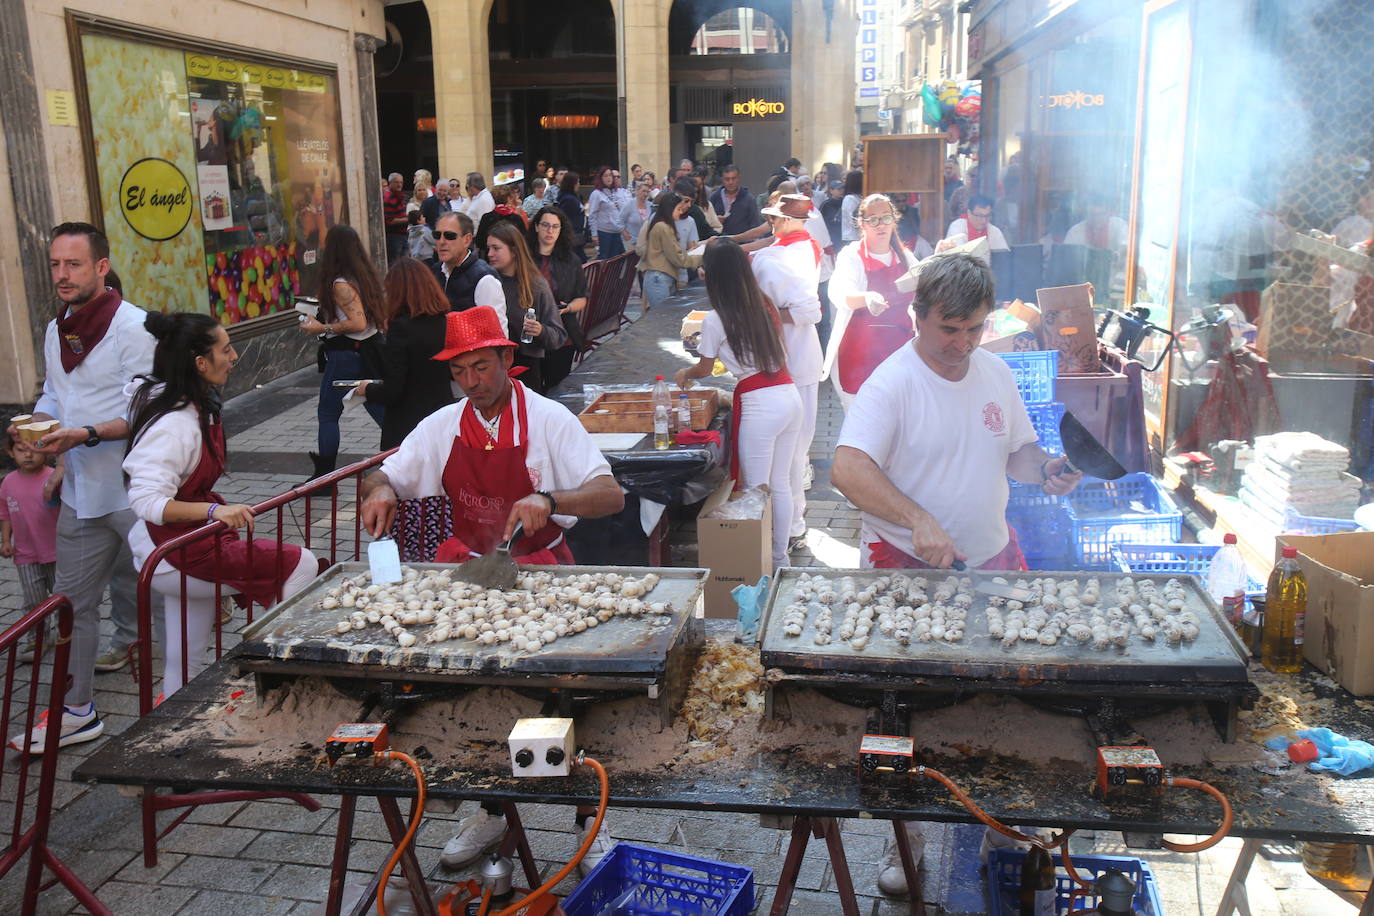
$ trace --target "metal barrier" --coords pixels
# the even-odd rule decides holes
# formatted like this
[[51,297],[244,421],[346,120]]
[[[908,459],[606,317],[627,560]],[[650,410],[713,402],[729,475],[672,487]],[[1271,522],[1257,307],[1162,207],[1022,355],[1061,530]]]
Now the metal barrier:
[[596,348],[617,334],[631,320],[625,316],[625,309],[637,273],[638,255],[631,251],[604,261],[589,262],[584,267],[588,283],[588,304],[581,316],[586,341],[576,354],[575,358],[578,363]]
[[[287,518],[299,525],[305,547],[319,554],[321,570],[341,560],[359,560],[362,555],[362,524],[359,510],[362,474],[380,464],[393,451],[387,451],[317,478],[253,506],[255,520],[275,513],[277,546],[284,544]],[[154,867],[158,862],[157,841],[175,829],[200,805],[286,797],[313,812],[321,807],[312,797],[298,793],[216,790],[162,794],[147,788],[142,797],[142,824],[145,867]],[[153,574],[164,560],[226,530],[223,522],[213,522],[156,546],[140,570],[137,588],[138,627],[134,671],[138,687],[140,715],[147,715],[155,706],[153,666],[153,601],[156,594],[152,586]],[[340,548],[339,489],[351,478],[354,488],[354,514],[351,534]],[[181,658],[183,683],[189,673],[191,650],[186,644],[187,620],[186,591],[187,574],[180,572],[181,612]],[[219,659],[223,651],[223,623],[217,612],[224,596],[221,584],[215,583],[214,658]],[[328,516],[320,516],[328,531],[316,538],[314,510],[324,492],[329,500]],[[186,809],[159,832],[157,825],[157,812],[180,808]],[[288,572],[279,551],[275,573],[279,583],[284,581]],[[287,506],[300,502],[304,511],[304,519],[288,515]],[[247,624],[253,622],[253,604],[246,606]],[[327,559],[314,545],[327,541]],[[249,539],[249,563],[254,553]],[[219,549],[217,541],[214,555],[218,559]],[[281,600],[280,585],[275,599]]]
[[[88,912],[100,916],[111,913],[67,865],[54,854],[47,844],[51,821],[61,734],[60,721],[66,692],[74,615],[69,599],[56,594],[26,613],[18,622],[0,634],[0,652],[4,673],[4,690],[0,708],[0,725],[6,735],[26,735],[47,716],[54,725],[48,729],[41,757],[31,753],[26,741],[18,757],[18,766],[0,768],[0,797],[15,804],[7,845],[0,852],[0,878],[28,858],[27,876],[17,910],[25,916],[35,913],[39,893],[60,882]],[[34,659],[26,679],[19,671],[18,653],[22,639],[31,636],[36,640]],[[39,761],[37,788],[32,790],[31,765],[36,757]],[[51,666],[43,664],[44,653],[54,641],[56,645]],[[48,619],[57,616],[56,638],[49,633]],[[48,694],[44,713],[38,712],[46,684]],[[44,869],[53,875],[44,881]]]

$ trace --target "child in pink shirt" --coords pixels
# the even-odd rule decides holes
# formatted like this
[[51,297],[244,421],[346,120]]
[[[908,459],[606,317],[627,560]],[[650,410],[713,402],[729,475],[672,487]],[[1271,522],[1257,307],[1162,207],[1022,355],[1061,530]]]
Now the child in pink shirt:
[[[37,453],[21,440],[11,439],[8,443],[8,452],[19,468],[0,481],[0,556],[14,559],[18,570],[26,612],[52,595],[55,572],[56,528],[60,504],[53,491],[60,481],[60,473],[47,463],[46,456]],[[20,652],[21,660],[32,661],[34,652],[33,639]],[[45,650],[52,642],[45,639]]]

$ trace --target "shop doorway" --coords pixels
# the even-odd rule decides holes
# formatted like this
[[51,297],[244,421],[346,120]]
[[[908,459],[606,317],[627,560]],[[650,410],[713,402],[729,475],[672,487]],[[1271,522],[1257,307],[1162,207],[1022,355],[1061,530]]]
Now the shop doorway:
[[686,128],[688,155],[699,165],[706,167],[708,182],[713,185],[719,184],[718,175],[725,167],[733,162],[733,126],[729,124],[688,124]]

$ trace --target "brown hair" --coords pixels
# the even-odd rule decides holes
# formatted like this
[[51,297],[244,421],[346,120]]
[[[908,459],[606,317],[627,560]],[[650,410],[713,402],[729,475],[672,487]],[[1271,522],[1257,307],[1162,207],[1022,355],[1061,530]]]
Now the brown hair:
[[450,308],[447,298],[431,270],[422,262],[413,258],[398,258],[386,274],[384,283],[387,314],[391,320],[403,315],[414,318],[424,315],[435,315],[447,313]]
[[759,287],[750,266],[749,257],[740,246],[728,236],[707,247],[704,257],[708,298],[721,319],[731,350],[740,361],[762,372],[773,373],[786,367],[785,350],[773,318],[775,311]]
[[387,321],[381,279],[366,252],[356,231],[348,225],[336,224],[328,230],[318,263],[318,299],[321,313],[326,321],[336,313],[333,291],[334,281],[342,279],[354,287],[370,326],[384,331]]
[[525,310],[533,306],[536,281],[543,278],[535,265],[523,235],[517,227],[509,221],[503,220],[492,227],[489,232],[488,239],[495,238],[507,246],[511,251],[513,259],[514,275],[518,292],[520,309]]

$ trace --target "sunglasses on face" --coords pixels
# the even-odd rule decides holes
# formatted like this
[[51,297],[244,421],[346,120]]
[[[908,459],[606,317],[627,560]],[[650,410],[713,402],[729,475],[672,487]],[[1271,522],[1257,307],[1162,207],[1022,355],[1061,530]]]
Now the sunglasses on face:
[[451,241],[458,240],[461,234],[454,231],[441,231],[436,233],[437,237],[442,239]]
[[870,227],[889,226],[895,224],[895,219],[891,214],[875,217],[865,217],[861,219],[862,223]]

